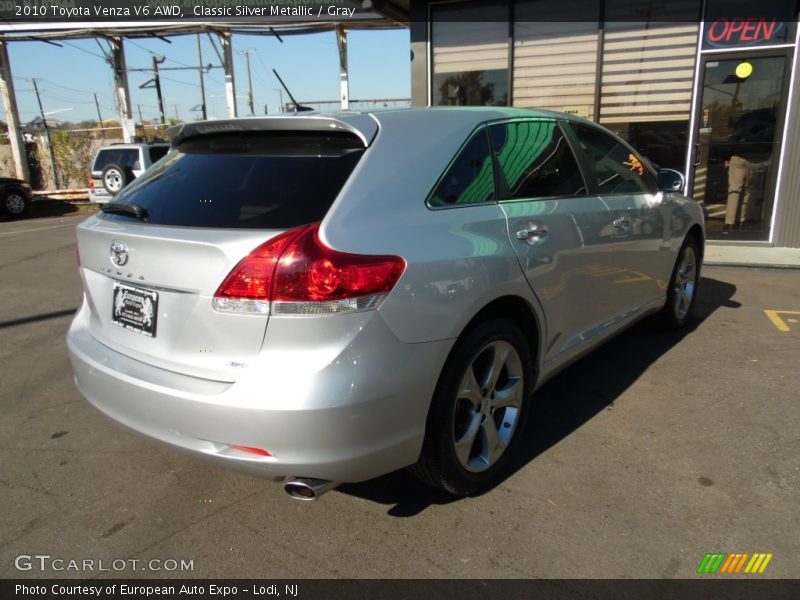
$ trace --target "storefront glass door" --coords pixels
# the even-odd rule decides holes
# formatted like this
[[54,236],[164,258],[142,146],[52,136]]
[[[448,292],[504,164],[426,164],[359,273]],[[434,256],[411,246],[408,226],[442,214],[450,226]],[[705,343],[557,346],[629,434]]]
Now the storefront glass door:
[[774,200],[775,182],[779,159],[788,55],[782,54],[737,54],[707,56],[703,59],[702,78],[694,137],[692,185],[693,197],[704,205],[709,239],[768,241]]

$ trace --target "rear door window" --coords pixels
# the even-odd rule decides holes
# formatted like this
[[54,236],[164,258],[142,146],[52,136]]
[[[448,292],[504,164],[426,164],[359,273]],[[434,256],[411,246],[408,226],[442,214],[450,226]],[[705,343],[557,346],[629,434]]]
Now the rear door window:
[[[363,144],[355,135],[309,132],[254,132],[248,133],[205,135],[186,140],[116,196],[115,201],[135,203],[147,211],[146,223],[159,225],[222,228],[284,229],[322,220],[364,152]],[[104,219],[140,221],[124,215],[101,213]]]
[[523,121],[493,125],[491,129],[492,147],[502,174],[500,190],[501,196],[499,200],[527,198],[538,198],[587,194],[579,167],[566,139],[557,123],[553,121]]

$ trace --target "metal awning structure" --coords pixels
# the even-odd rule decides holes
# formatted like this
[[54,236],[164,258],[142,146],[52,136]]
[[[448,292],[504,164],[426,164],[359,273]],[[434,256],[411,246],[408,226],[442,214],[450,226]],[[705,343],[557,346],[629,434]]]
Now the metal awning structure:
[[349,98],[347,63],[347,31],[403,28],[408,26],[408,0],[383,1],[372,0],[367,2],[346,2],[355,10],[346,19],[340,18],[305,20],[289,17],[237,18],[214,20],[189,18],[178,21],[94,20],[15,20],[4,18],[0,25],[0,90],[8,123],[8,133],[18,178],[29,179],[28,167],[24,151],[7,47],[9,43],[36,41],[55,44],[59,40],[95,38],[106,40],[109,46],[108,61],[114,72],[115,97],[125,141],[132,141],[135,133],[124,52],[124,40],[151,37],[162,38],[203,33],[217,38],[221,48],[220,57],[225,77],[225,92],[228,116],[234,119],[237,115],[235,84],[233,68],[232,34],[281,37],[335,31],[340,61],[340,83],[342,108],[348,108]]

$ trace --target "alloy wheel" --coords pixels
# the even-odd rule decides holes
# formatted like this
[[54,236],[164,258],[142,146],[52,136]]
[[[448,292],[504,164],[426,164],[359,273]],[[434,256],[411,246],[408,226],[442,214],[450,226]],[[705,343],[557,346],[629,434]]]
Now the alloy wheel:
[[697,279],[697,263],[695,251],[691,245],[684,246],[682,257],[675,274],[674,285],[674,303],[673,307],[675,315],[679,320],[683,320],[690,310],[694,296]]
[[519,354],[511,344],[498,339],[487,344],[479,351],[467,369],[458,388],[453,421],[453,440],[455,453],[459,464],[466,470],[475,473],[484,471],[495,465],[504,452],[515,432],[522,405],[524,390],[524,372]]
[[17,193],[11,193],[5,197],[5,207],[8,213],[12,215],[18,215],[25,211],[25,200],[23,196]]

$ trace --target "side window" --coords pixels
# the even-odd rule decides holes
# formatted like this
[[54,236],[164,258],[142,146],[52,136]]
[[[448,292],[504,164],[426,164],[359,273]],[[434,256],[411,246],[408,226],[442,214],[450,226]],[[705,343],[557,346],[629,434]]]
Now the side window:
[[101,171],[109,165],[118,163],[118,157],[119,151],[117,150],[109,149],[107,150],[100,150],[97,155],[93,167],[93,171]]
[[493,168],[486,130],[482,129],[473,135],[450,166],[429,199],[429,205],[434,207],[475,204],[493,201],[494,197],[494,187]]
[[128,149],[121,149],[119,157],[119,164],[122,166],[128,167],[135,170],[141,168],[141,163],[139,159],[139,150],[135,148]]
[[552,121],[528,121],[499,124],[491,126],[492,148],[507,185],[503,191],[501,199],[531,198],[559,196],[572,196],[586,193],[584,183],[576,160],[558,124]]
[[610,136],[596,129],[578,125],[572,125],[581,146],[588,158],[593,175],[596,179],[599,193],[605,194],[655,193],[658,188],[656,179],[641,158]]
[[151,164],[156,162],[166,155],[169,150],[169,146],[155,146],[149,148],[149,153]]

